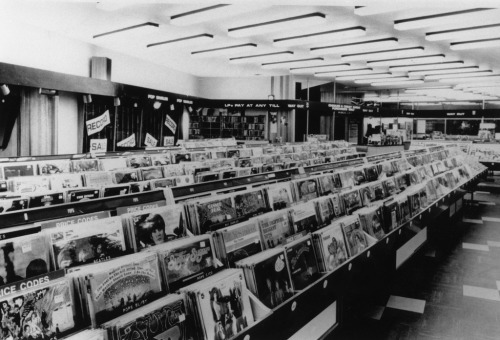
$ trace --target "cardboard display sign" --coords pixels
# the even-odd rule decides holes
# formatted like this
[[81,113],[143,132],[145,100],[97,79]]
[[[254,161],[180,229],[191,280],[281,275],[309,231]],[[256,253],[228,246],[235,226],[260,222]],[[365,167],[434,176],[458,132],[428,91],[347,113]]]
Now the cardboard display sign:
[[158,143],[158,140],[151,135],[152,134],[146,133],[146,135],[145,139],[144,144],[149,147],[156,147]]
[[165,122],[165,126],[167,126],[171,131],[171,132],[175,134],[177,126],[176,122],[167,114],[166,117]]
[[109,110],[106,110],[102,115],[93,119],[87,121],[86,123],[87,131],[87,135],[89,136],[98,132],[102,131],[106,126],[110,124],[110,121]]
[[91,139],[90,142],[90,147],[89,149],[91,153],[96,152],[103,152],[107,151],[107,139]]
[[135,137],[135,133],[125,139],[117,143],[117,146],[120,147],[135,147],[136,145]]

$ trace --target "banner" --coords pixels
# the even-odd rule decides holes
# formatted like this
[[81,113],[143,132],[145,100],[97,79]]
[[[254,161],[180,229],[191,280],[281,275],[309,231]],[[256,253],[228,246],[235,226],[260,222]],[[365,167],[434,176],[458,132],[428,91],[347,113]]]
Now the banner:
[[107,109],[102,115],[96,118],[87,121],[86,123],[87,131],[87,135],[89,136],[98,132],[103,131],[104,127],[110,124],[110,119],[109,112]]
[[156,147],[158,143],[158,140],[153,137],[153,136],[148,133],[146,133],[146,135],[144,143],[147,146],[152,147]]
[[171,131],[171,132],[175,134],[177,126],[176,122],[167,114],[166,117],[165,122],[165,126],[167,126]]
[[166,136],[165,135],[164,140],[163,146],[174,146],[175,137],[173,136]]
[[120,147],[134,147],[136,146],[135,137],[135,133],[125,139],[117,143],[117,146]]
[[90,145],[89,149],[91,153],[94,152],[106,152],[107,150],[107,139],[91,139],[90,141]]

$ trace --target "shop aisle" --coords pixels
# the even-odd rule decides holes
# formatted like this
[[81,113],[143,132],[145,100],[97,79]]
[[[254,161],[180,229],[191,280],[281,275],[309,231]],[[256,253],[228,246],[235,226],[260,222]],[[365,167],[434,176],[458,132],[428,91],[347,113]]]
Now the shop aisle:
[[[345,315],[343,328],[334,339],[404,339],[487,340],[500,339],[500,193],[485,193],[474,193],[474,199],[479,201],[479,205],[465,208],[463,220],[456,225],[458,236],[451,235],[446,246],[435,249],[428,247],[398,271],[392,284],[386,286],[386,292],[349,310]],[[500,183],[500,177],[496,176],[492,179],[496,184]]]

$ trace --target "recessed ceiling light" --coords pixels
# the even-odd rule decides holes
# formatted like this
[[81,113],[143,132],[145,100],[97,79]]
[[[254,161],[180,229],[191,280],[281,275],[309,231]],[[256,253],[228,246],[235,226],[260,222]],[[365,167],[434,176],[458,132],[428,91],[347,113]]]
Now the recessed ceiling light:
[[198,35],[190,36],[171,40],[153,43],[147,45],[147,48],[156,47],[170,47],[174,46],[177,48],[180,46],[190,46],[196,44],[202,44],[214,41],[213,40],[213,35],[207,34],[200,34]]
[[397,49],[381,51],[350,54],[346,54],[341,56],[341,60],[346,61],[354,61],[371,59],[382,58],[401,58],[408,57],[410,58],[415,55],[423,53],[425,47],[414,47]]
[[437,41],[457,39],[463,40],[466,39],[473,39],[479,37],[483,38],[487,38],[500,37],[500,24],[493,24],[491,25],[487,25],[471,27],[455,29],[440,31],[430,32],[426,33],[426,40],[431,41]]
[[357,69],[345,70],[330,72],[321,72],[315,73],[315,76],[320,77],[331,77],[342,76],[353,75],[364,74],[374,70],[371,68],[360,68],[362,69]]
[[468,67],[457,67],[453,68],[435,69],[431,69],[415,71],[409,71],[408,74],[410,76],[433,75],[434,74],[453,74],[470,72],[476,70],[480,69],[479,68],[478,66],[470,66]]
[[258,45],[251,43],[246,43],[248,44],[243,44],[227,46],[216,48],[204,50],[194,51],[190,53],[194,57],[209,57],[225,55],[229,55],[237,53],[241,53],[251,51],[255,49]]
[[290,73],[299,74],[303,73],[308,74],[306,73],[323,72],[332,72],[347,69],[345,68],[350,66],[350,64],[348,63],[343,63],[339,64],[319,65],[315,66],[303,67],[292,68],[290,69]]
[[470,22],[472,18],[476,18],[480,19],[484,12],[485,11],[491,10],[491,8],[474,8],[476,9],[471,9],[446,13],[417,17],[399,20],[394,21],[394,28],[398,30],[406,30],[413,29],[422,28],[460,22],[464,19],[464,22]]
[[99,38],[105,37],[111,35],[117,34],[134,32],[134,33],[138,32],[143,34],[148,32],[152,32],[152,31],[156,32],[159,26],[159,24],[150,22],[145,22],[147,23],[144,23],[119,29],[103,33],[98,34],[93,36],[94,39]]
[[387,66],[419,64],[426,63],[434,63],[442,61],[446,58],[444,54],[438,54],[436,55],[416,56],[401,58],[396,58],[381,60],[371,60],[367,61],[368,66]]
[[326,54],[335,54],[355,52],[362,51],[371,51],[382,50],[388,48],[396,47],[398,44],[398,38],[387,38],[385,39],[379,39],[360,42],[342,44],[320,47],[311,48],[310,50],[311,54],[321,55]]
[[321,13],[313,13],[309,14],[270,21],[237,27],[227,29],[229,37],[245,37],[283,30],[288,30],[292,28],[298,28],[324,23],[326,20],[326,16]]
[[230,63],[235,64],[251,63],[268,62],[279,61],[284,59],[288,57],[289,58],[293,56],[294,52],[290,51],[284,51],[282,52],[278,52],[262,54],[243,56],[231,58],[229,59]]
[[455,42],[450,44],[450,49],[455,50],[461,50],[474,49],[483,48],[496,47],[500,46],[500,38],[495,38],[493,39],[484,39],[468,41]]
[[270,6],[271,5],[255,4],[248,4],[242,5],[236,4],[232,5],[226,4],[217,4],[212,6],[203,7],[190,11],[177,14],[170,17],[170,24],[178,26],[184,26],[193,25],[209,21],[215,21],[221,19],[227,18],[242,14],[245,14],[251,11],[259,10]]
[[449,62],[433,63],[417,64],[401,65],[395,66],[391,66],[388,68],[392,71],[413,71],[428,70],[441,69],[454,68],[462,66],[465,63],[462,61],[451,61]]
[[284,68],[288,68],[291,66],[304,66],[317,64],[317,63],[322,61],[325,59],[317,57],[319,58],[313,58],[301,59],[282,61],[267,63],[263,63],[261,68],[268,69]]
[[295,36],[276,39],[274,40],[273,45],[277,47],[284,47],[302,45],[308,44],[329,42],[337,40],[349,38],[358,37],[366,35],[366,28],[359,26],[353,27],[341,29],[326,31]]

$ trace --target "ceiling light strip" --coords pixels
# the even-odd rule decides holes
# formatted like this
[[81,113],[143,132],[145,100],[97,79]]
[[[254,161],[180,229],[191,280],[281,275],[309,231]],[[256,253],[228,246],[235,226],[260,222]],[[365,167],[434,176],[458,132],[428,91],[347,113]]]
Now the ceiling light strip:
[[262,64],[262,68],[268,69],[288,67],[296,65],[308,64],[316,62],[324,61],[324,58],[318,57],[316,58],[299,59],[291,60],[274,62],[264,63]]
[[389,86],[412,85],[421,84],[425,82],[422,80],[408,80],[406,81],[401,81],[385,82],[371,83],[371,86]]
[[360,79],[376,79],[381,78],[390,77],[394,76],[390,73],[388,72],[385,72],[381,73],[369,73],[356,75],[346,76],[340,76],[336,77],[336,80],[341,81],[352,81]]
[[341,60],[349,61],[364,60],[372,58],[391,58],[392,55],[396,58],[402,58],[406,57],[411,58],[411,55],[421,53],[424,51],[424,47],[419,46],[417,47],[412,47],[399,49],[387,50],[371,52],[366,52],[350,54],[346,54],[341,56]]
[[457,67],[453,68],[435,69],[431,69],[415,71],[409,71],[408,74],[410,76],[433,75],[434,74],[438,75],[439,74],[448,74],[465,73],[473,71],[476,71],[480,68],[477,66],[470,66],[468,67]]
[[379,48],[382,49],[397,46],[398,42],[398,38],[386,38],[384,39],[379,39],[360,42],[342,44],[311,48],[310,51],[313,54],[323,54],[340,52],[344,52],[347,50],[371,50]]
[[495,47],[500,46],[500,38],[492,38],[490,39],[484,39],[467,41],[455,42],[450,44],[450,49],[453,50],[462,50],[471,49],[482,48]]
[[490,75],[492,76],[472,77],[458,77],[454,78],[440,79],[439,82],[447,83],[474,82],[495,82],[500,81],[500,75]]
[[490,70],[485,70],[483,71],[467,72],[456,74],[440,74],[430,75],[425,77],[426,80],[433,80],[450,78],[465,77],[485,76],[490,74],[493,72]]
[[405,30],[428,27],[430,26],[443,24],[446,23],[446,19],[456,21],[454,22],[459,22],[460,18],[473,14],[487,10],[491,10],[488,8],[474,8],[476,9],[471,9],[453,12],[444,13],[412,18],[405,19],[399,20],[394,21],[394,28],[398,30]]
[[455,29],[441,31],[429,32],[425,35],[426,40],[431,41],[438,41],[456,39],[463,39],[466,37],[483,37],[486,35],[490,36],[493,35],[500,36],[500,24],[493,24],[489,25],[486,25]]
[[335,64],[321,65],[302,67],[292,68],[290,70],[291,73],[312,73],[318,71],[322,71],[331,72],[335,71],[344,70],[348,67],[351,66],[349,63],[343,63],[339,64]]
[[291,56],[295,53],[292,51],[285,51],[281,52],[276,52],[263,54],[244,56],[237,57],[231,58],[229,59],[230,63],[234,63],[236,64],[241,63],[262,62],[263,58],[265,60],[269,58],[277,57],[290,56]]
[[173,44],[183,42],[193,42],[207,41],[212,40],[214,36],[210,34],[201,34],[197,35],[176,39],[160,42],[149,44],[146,46],[147,48],[164,45],[169,44]]
[[438,55],[414,56],[407,57],[401,58],[396,58],[380,60],[371,60],[367,61],[368,66],[401,66],[413,64],[424,63],[438,63],[446,58],[444,54],[436,54]]
[[113,34],[120,33],[132,30],[144,28],[158,28],[159,24],[151,22],[148,22],[144,23],[132,26],[103,33],[99,34],[93,36],[94,39],[97,38],[110,35]]
[[189,16],[194,16],[201,13],[206,13],[206,12],[225,7],[230,6],[229,4],[218,4],[211,6],[202,8],[191,11],[186,12],[171,16],[170,18],[171,22],[176,20],[182,18]]
[[362,36],[366,34],[366,28],[361,26],[347,28],[327,31],[326,31],[302,35],[283,38],[276,39],[273,41],[273,45],[279,47],[284,47],[305,44],[319,43],[321,42]]
[[344,76],[351,75],[364,74],[368,72],[374,70],[371,68],[362,68],[360,69],[343,70],[339,71],[323,72],[319,72],[315,73],[315,76],[322,77],[327,77]]
[[257,47],[257,44],[251,43],[246,43],[248,44],[243,44],[227,46],[218,48],[203,50],[195,51],[191,52],[192,57],[193,56],[211,56],[228,54],[241,52],[243,51],[247,51]]
[[[456,68],[461,66],[465,63],[462,61],[452,61],[448,62],[434,63],[414,64],[404,65],[390,66],[389,69],[391,71],[428,71],[432,70],[441,69]],[[367,62],[370,63],[372,62]]]
[[358,79],[354,81],[357,84],[363,84],[380,83],[384,82],[388,83],[392,83],[396,81],[410,80],[409,79],[409,78],[405,76],[400,77],[381,78],[369,79]]

